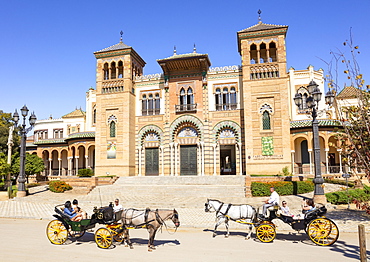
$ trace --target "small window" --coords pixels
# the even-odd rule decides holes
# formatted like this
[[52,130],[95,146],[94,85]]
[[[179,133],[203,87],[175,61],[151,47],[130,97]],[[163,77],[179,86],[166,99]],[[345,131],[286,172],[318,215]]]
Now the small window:
[[264,111],[262,117],[262,122],[263,130],[269,130],[271,129],[270,114],[269,115],[268,111]]
[[116,137],[116,123],[113,121],[111,121],[110,124],[110,137]]

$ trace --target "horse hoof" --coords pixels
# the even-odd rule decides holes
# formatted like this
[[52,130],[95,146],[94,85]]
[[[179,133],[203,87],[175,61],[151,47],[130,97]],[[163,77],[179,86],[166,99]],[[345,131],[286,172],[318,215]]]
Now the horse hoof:
[[152,249],[148,249],[148,252],[152,252]]
[[213,234],[213,239],[216,235],[217,234]]
[[132,246],[130,246],[130,249],[134,249],[134,247]]
[[225,238],[228,238],[230,236],[226,235],[225,234]]
[[245,237],[246,240],[249,240],[251,238],[249,237]]

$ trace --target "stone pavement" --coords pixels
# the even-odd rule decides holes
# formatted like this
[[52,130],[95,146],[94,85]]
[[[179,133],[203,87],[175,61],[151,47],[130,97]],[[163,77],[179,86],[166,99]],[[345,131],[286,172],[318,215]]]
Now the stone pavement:
[[[15,198],[11,200],[4,201],[0,201],[0,217],[9,218],[24,218],[52,220],[54,212],[54,206],[61,204],[68,200],[78,199],[81,207],[91,214],[94,207],[106,206],[116,198],[119,198],[122,205],[126,208],[131,208],[144,209],[148,207],[153,209],[158,208],[174,208],[178,211],[182,227],[193,227],[209,229],[213,229],[215,222],[215,213],[204,213],[204,205],[206,198],[183,196],[178,196],[169,198],[168,196],[139,196],[120,194],[116,193],[112,194],[94,194],[84,195],[68,192],[61,194],[54,193],[48,190],[46,186],[39,186],[30,189],[30,195],[24,198]],[[330,218],[338,225],[340,232],[357,232],[358,224],[364,224],[367,232],[370,233],[370,216],[361,211],[355,209],[352,204],[348,211],[347,206],[336,206],[328,205],[328,210],[327,217]],[[241,198],[233,197],[218,200],[220,200],[226,203],[241,204],[249,204],[257,208],[261,206],[266,197]],[[312,193],[295,196],[281,196],[280,201],[286,200],[293,214],[298,214],[303,197],[312,197]],[[273,220],[277,227],[277,232],[282,231],[286,231],[295,232],[288,225],[279,220]],[[245,230],[246,226],[238,223],[230,222],[230,230],[239,229]],[[336,186],[326,185],[325,192],[337,190]],[[224,231],[225,227],[221,225],[218,230]],[[101,186],[96,189],[102,188],[111,186]],[[109,188],[105,188],[105,192],[109,191]]]

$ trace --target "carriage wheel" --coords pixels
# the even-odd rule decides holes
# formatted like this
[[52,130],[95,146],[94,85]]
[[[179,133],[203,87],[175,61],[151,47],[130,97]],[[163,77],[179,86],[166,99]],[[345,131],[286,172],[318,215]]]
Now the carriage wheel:
[[271,242],[275,239],[276,235],[275,227],[273,224],[267,223],[263,223],[256,228],[256,235],[259,240],[266,243]]
[[103,228],[99,228],[95,233],[95,241],[99,248],[109,248],[112,244],[112,235],[110,231],[106,228],[102,227]]
[[119,233],[114,235],[113,236],[114,241],[118,242],[122,242],[124,239],[124,233],[123,231]]
[[68,237],[68,231],[62,222],[58,220],[52,220],[47,226],[46,233],[48,238],[51,243],[58,245],[65,243]]
[[312,220],[309,224],[307,228],[307,233],[310,238],[315,244],[323,246],[329,246],[335,243],[337,240],[339,236],[339,231],[337,226],[332,220],[325,218],[319,218]]
[[85,230],[81,231],[72,231],[72,229],[69,233],[69,235],[73,238],[78,238],[82,237],[85,233]]

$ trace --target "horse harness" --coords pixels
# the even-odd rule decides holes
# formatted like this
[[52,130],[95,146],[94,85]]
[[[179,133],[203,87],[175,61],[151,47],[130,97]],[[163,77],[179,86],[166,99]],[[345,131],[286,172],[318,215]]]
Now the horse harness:
[[[144,223],[137,225],[133,225],[132,221],[135,217],[136,218],[143,214],[141,212],[141,214],[134,217],[132,217],[127,221],[128,220],[125,215],[125,222],[128,222],[129,222],[127,228],[148,228],[148,226],[152,226],[150,223],[154,221],[156,221],[162,226],[164,223],[165,225],[164,219],[161,218],[158,213],[158,209],[154,210],[156,211],[151,211],[155,213],[155,219],[148,220],[149,214],[151,212],[150,208],[146,208],[144,212]],[[127,213],[128,209],[126,212]]]

